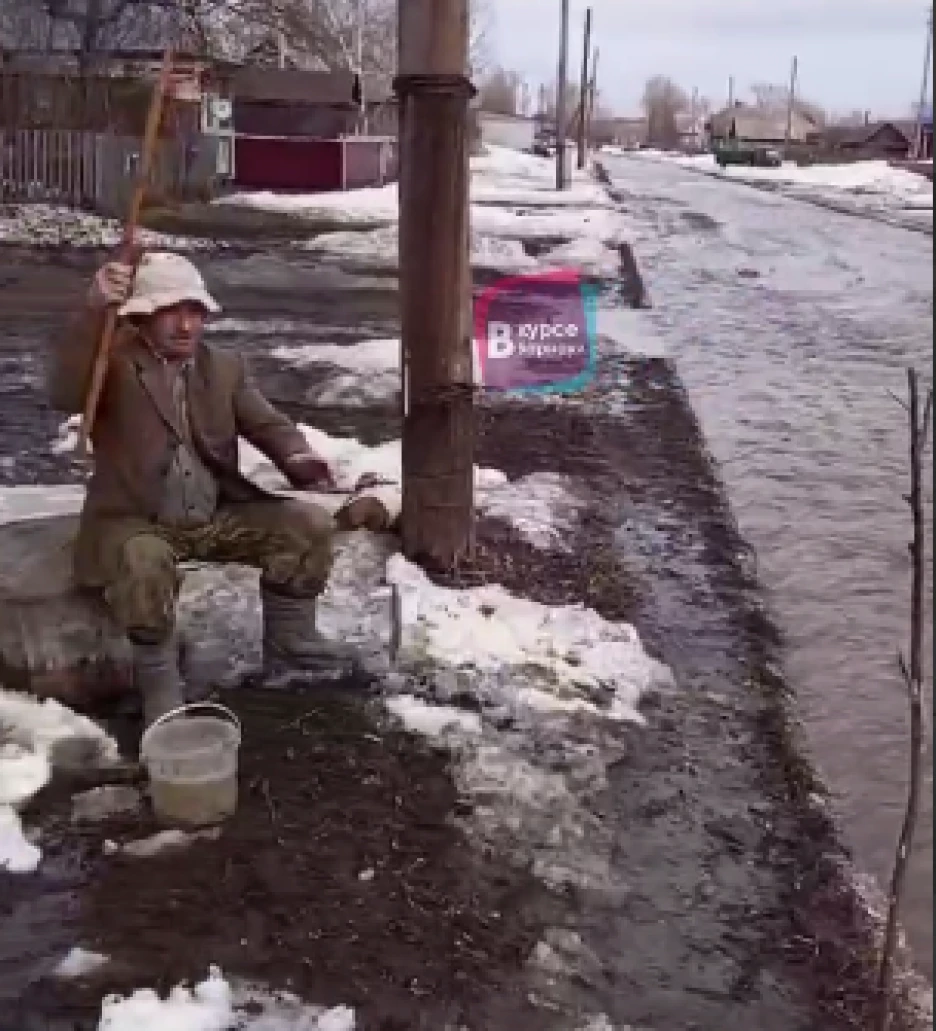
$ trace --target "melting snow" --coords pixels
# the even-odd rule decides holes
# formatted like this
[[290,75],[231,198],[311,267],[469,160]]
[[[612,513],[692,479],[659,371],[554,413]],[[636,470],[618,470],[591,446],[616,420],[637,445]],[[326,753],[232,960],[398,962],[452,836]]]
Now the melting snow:
[[93,973],[111,961],[108,956],[78,947],[73,947],[53,970],[53,976],[68,979],[85,977]]
[[547,606],[521,598],[494,584],[464,590],[434,586],[422,570],[399,555],[392,556],[387,565],[387,578],[407,599],[411,617],[402,628],[404,662],[417,667],[424,662],[477,673],[513,676],[515,689],[529,679],[545,697],[556,695],[565,709],[573,698],[601,708],[610,719],[644,722],[636,707],[641,697],[660,677],[661,667],[645,653],[635,629],[628,624],[609,622],[583,605]]
[[98,1031],[355,1031],[354,1011],[344,1006],[330,1008],[308,1006],[290,994],[272,995],[250,989],[234,989],[217,968],[212,966],[207,979],[190,988],[178,984],[164,1000],[151,989],[139,989],[129,997],[109,996],[103,1001]]
[[41,859],[41,850],[26,838],[18,810],[46,784],[51,776],[53,764],[52,752],[57,742],[70,738],[87,740],[95,744],[92,754],[96,764],[102,765],[119,760],[117,745],[96,723],[51,699],[41,700],[0,688],[0,867],[15,873],[35,871]]
[[886,160],[872,160],[830,165],[819,164],[801,167],[792,162],[784,162],[780,168],[753,168],[741,166],[718,167],[712,154],[691,156],[666,154],[649,150],[633,153],[647,159],[667,161],[725,178],[748,182],[774,182],[785,186],[882,202],[889,206],[907,209],[933,210],[933,183],[924,176],[899,168],[892,167]]

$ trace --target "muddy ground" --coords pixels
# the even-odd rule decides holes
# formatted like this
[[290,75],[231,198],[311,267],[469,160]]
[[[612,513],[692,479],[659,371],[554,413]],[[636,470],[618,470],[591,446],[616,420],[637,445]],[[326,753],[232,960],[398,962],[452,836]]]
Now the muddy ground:
[[[651,652],[674,668],[678,689],[647,700],[647,726],[609,729],[618,753],[606,795],[591,803],[613,835],[613,861],[625,889],[613,895],[574,889],[551,891],[497,854],[480,854],[453,821],[471,806],[457,795],[444,755],[384,725],[364,698],[324,696],[320,690],[276,695],[242,692],[226,697],[248,721],[240,809],[219,841],[141,862],[101,854],[102,837],[139,836],[152,829],[147,819],[98,827],[76,838],[59,792],[35,800],[43,815],[47,859],[34,878],[0,877],[0,1031],[93,1029],[103,993],[201,976],[210,963],[320,1002],[355,1006],[363,1031],[464,1026],[485,1031],[575,1029],[587,1014],[605,1012],[616,1027],[717,1031],[735,1025],[766,1031],[833,1031],[868,1028],[872,988],[868,926],[838,872],[842,855],[831,826],[809,802],[816,785],[797,756],[782,678],[782,643],[763,608],[750,554],[737,534],[693,414],[672,368],[661,360],[604,357],[598,390],[580,403],[497,403],[481,411],[477,462],[515,476],[539,470],[570,473],[590,498],[574,555],[535,551],[499,523],[481,521],[477,564],[462,579],[495,578],[523,595],[550,602],[584,601],[610,618],[633,621]],[[73,479],[67,459],[45,457],[52,414],[26,416],[26,404],[39,405],[34,382],[5,392],[19,445],[10,476]],[[535,944],[556,927],[582,934],[592,957],[543,1004],[543,983],[528,963]],[[276,313],[321,311],[359,321],[364,335],[382,335],[393,299],[374,300],[371,318],[344,307],[325,288],[277,298]],[[55,960],[75,943],[114,956],[117,964],[79,984],[58,983],[47,976]],[[260,338],[254,344],[262,379],[295,416],[315,424],[321,415],[302,401],[295,376],[276,370]],[[9,370],[29,363],[24,336],[6,332],[1,359]],[[242,289],[237,299],[245,311],[271,311],[270,299]],[[388,410],[372,414],[372,437],[397,434]]]

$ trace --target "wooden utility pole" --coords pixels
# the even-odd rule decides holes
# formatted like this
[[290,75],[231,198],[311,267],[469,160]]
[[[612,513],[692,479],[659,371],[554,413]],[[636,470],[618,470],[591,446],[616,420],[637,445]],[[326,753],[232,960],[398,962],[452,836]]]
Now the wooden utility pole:
[[587,130],[588,138],[591,139],[593,121],[597,89],[597,71],[599,52],[599,48],[596,47],[593,54],[588,90],[587,105]]
[[787,114],[785,134],[785,149],[788,153],[791,145],[793,130],[793,122],[795,107],[796,90],[798,70],[798,60],[795,55],[792,60],[789,92],[787,108]]
[[698,87],[693,87],[691,98],[691,112],[690,116],[691,122],[690,126],[692,137],[692,145],[694,149],[698,149],[699,140],[697,130],[698,107],[699,101],[699,92]]
[[589,61],[591,50],[592,8],[587,8],[585,13],[583,47],[580,77],[579,102],[580,115],[578,129],[578,136],[577,167],[581,169],[585,168],[587,144],[587,117],[589,74]]
[[358,77],[359,95],[358,99],[359,111],[355,132],[358,135],[367,133],[367,122],[363,59],[363,50],[365,11],[366,0],[356,0],[355,13],[354,48],[355,73]]
[[563,190],[566,185],[566,142],[568,58],[569,12],[569,0],[561,0],[560,43],[556,91],[556,190]]
[[923,150],[923,125],[924,111],[927,99],[929,76],[932,52],[933,34],[933,6],[931,5],[928,16],[923,69],[919,101],[917,110],[915,138],[913,152],[916,160],[920,160],[924,157]]
[[399,101],[399,290],[402,339],[401,355],[403,398],[402,464],[403,486],[401,530],[404,555],[435,569],[452,569],[471,552],[473,541],[473,452],[474,448],[471,277],[469,258],[469,99],[476,93],[468,78],[468,0],[398,0],[398,75],[394,84]]

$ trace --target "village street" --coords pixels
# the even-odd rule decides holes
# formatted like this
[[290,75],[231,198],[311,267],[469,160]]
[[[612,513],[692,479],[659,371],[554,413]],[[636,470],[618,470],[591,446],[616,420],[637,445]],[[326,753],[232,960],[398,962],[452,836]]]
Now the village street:
[[[472,248],[476,282],[540,268],[581,267],[601,285],[597,387],[569,400],[487,400],[478,415],[478,560],[446,593],[388,557],[389,543],[363,532],[347,542],[326,603],[326,627],[372,651],[381,689],[361,700],[316,686],[280,695],[230,687],[257,659],[256,577],[191,575],[185,607],[201,641],[192,680],[220,694],[244,719],[240,810],[218,837],[147,857],[103,845],[143,840],[155,830],[142,810],[87,824],[71,820],[73,786],[60,776],[22,812],[44,853],[36,873],[0,874],[0,1030],[96,1028],[104,995],[203,980],[214,963],[237,990],[244,1026],[261,1028],[642,1031],[836,1031],[867,1026],[869,924],[799,744],[806,743],[840,798],[860,868],[882,874],[894,826],[866,819],[873,808],[891,813],[901,803],[901,701],[888,660],[903,637],[902,417],[885,392],[901,392],[904,364],[925,366],[932,313],[931,253],[924,238],[643,159],[607,159],[610,194],[583,177],[556,207],[547,162],[497,154],[475,163]],[[399,472],[395,216],[381,192],[364,193],[348,231],[314,235],[317,201],[258,196],[240,203],[296,215],[298,246],[256,242],[196,256],[225,309],[212,339],[247,351],[269,396],[298,421],[330,435],[314,438],[348,469]],[[83,290],[100,250],[33,247],[9,211],[0,256],[0,522],[75,509],[81,472],[67,452],[69,429],[41,398],[41,346]],[[382,669],[386,606],[376,590],[392,578],[419,597],[419,618],[395,672]],[[211,986],[158,1012],[111,1027],[170,1031],[186,1006],[192,1028],[222,1031],[230,1007]],[[908,911],[925,907],[932,825],[927,814]],[[640,290],[619,248],[631,244],[654,308],[635,310]],[[922,923],[910,927],[923,968],[932,956]],[[116,713],[106,726],[124,742],[127,721]],[[245,451],[247,468],[262,479],[271,471]],[[287,989],[307,1008],[270,998]]]

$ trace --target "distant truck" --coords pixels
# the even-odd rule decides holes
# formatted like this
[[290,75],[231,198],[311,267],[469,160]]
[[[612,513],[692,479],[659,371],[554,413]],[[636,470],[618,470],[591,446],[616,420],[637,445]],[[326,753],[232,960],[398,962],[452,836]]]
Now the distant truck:
[[769,168],[779,168],[782,163],[781,154],[774,148],[766,146],[746,143],[735,140],[718,141],[713,145],[712,150],[718,165],[723,168],[730,165]]

